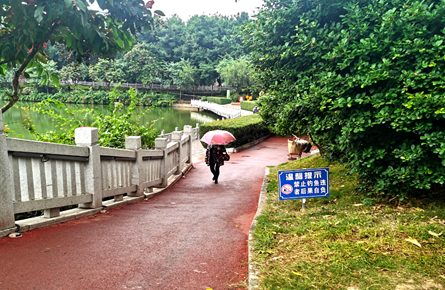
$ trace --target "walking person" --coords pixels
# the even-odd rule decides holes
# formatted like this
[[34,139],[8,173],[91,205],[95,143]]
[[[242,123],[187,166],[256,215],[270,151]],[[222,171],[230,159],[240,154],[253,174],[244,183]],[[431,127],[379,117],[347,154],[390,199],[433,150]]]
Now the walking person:
[[212,180],[214,180],[215,184],[218,184],[218,178],[220,174],[220,166],[224,166],[224,160],[228,160],[229,157],[227,153],[224,145],[209,145],[206,151],[206,155],[205,160],[206,164],[209,166],[213,176]]
[[200,140],[208,145],[206,152],[205,161],[208,166],[209,166],[213,176],[212,180],[214,180],[215,184],[218,184],[218,179],[220,172],[220,166],[224,165],[224,161],[229,161],[230,157],[227,153],[224,146],[236,140],[236,138],[229,132],[225,130],[213,130],[206,133]]

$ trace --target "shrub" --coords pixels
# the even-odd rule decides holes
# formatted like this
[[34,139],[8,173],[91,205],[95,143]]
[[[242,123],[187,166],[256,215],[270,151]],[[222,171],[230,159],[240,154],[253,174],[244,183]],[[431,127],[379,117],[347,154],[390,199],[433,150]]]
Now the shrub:
[[[79,127],[86,126],[97,127],[99,132],[99,144],[104,147],[125,148],[125,138],[129,136],[141,136],[142,148],[147,149],[153,147],[155,138],[159,135],[159,131],[153,128],[155,121],[145,124],[141,124],[141,117],[135,115],[135,106],[138,104],[136,92],[131,88],[128,93],[130,99],[130,103],[128,107],[124,107],[122,103],[114,101],[119,98],[121,93],[114,89],[110,94],[110,115],[104,115],[92,109],[72,110],[66,107],[61,101],[49,99],[44,101],[34,108],[37,112],[49,115],[53,121],[57,122],[60,131],[51,131],[44,134],[39,134],[34,130],[34,126],[30,124],[26,128],[34,135],[38,141],[75,145],[74,130]],[[56,114],[53,110],[47,108],[48,103],[55,103],[59,108],[65,110],[63,115]],[[75,117],[78,112],[82,112],[83,118]]]
[[207,101],[207,97],[205,96],[204,96],[199,99],[202,101]]
[[211,102],[222,105],[226,104],[230,104],[231,103],[231,99],[222,97],[207,97],[207,101],[210,102]]
[[241,109],[244,110],[252,111],[255,106],[258,103],[254,101],[242,101],[241,104]]
[[[256,23],[250,23],[245,26],[244,37],[247,47],[252,53],[259,75],[267,94],[259,99],[261,114],[274,132],[285,135],[295,132],[309,133],[324,151],[347,162],[353,172],[358,172],[363,185],[379,192],[384,192],[402,197],[420,191],[442,189],[445,179],[445,91],[443,73],[445,69],[445,43],[444,24],[445,2],[437,1],[396,0],[332,1],[307,1],[297,6],[292,0],[271,0],[270,9],[260,12]],[[274,19],[273,25],[268,19]]]
[[231,98],[232,102],[238,102],[239,97],[240,97],[239,93],[235,90],[233,90],[232,92],[231,90],[230,96],[230,100]]
[[[88,90],[81,89],[73,90],[69,92],[60,90],[60,91],[53,94],[49,94],[42,92],[39,93],[35,87],[24,87],[21,97],[21,101],[41,102],[50,99],[59,101],[63,103],[90,104],[109,104],[109,92],[102,90],[97,91],[90,87]],[[163,107],[170,107],[171,105],[176,99],[175,97],[165,93],[147,92],[141,91],[137,93],[137,105]],[[121,87],[116,87],[116,92],[120,92],[116,100],[128,106],[131,102],[131,95],[127,90],[123,91]]]
[[224,130],[228,131],[232,133],[237,140],[227,145],[227,147],[238,147],[245,144],[249,143],[258,139],[266,136],[270,134],[270,130],[266,126],[262,119],[258,114],[254,114],[233,119],[228,119],[220,121],[215,121],[208,123],[200,125],[199,130],[199,135],[203,136],[206,132],[214,130]]

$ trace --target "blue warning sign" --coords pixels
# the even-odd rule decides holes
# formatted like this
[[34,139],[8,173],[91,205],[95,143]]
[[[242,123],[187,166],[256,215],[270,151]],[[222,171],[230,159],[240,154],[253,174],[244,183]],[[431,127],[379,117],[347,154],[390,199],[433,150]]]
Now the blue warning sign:
[[300,199],[324,197],[329,197],[329,168],[314,168],[312,169],[291,170],[283,171],[278,171],[279,191],[279,200]]

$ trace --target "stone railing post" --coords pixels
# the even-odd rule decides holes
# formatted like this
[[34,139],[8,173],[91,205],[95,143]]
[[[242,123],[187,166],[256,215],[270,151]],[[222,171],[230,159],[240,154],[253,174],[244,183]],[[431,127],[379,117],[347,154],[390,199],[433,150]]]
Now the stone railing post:
[[185,136],[189,136],[189,141],[188,152],[186,153],[188,156],[188,162],[191,163],[192,157],[192,147],[193,133],[193,129],[191,125],[185,125],[184,128],[184,134]]
[[183,152],[181,142],[183,132],[177,130],[177,126],[176,129],[173,133],[172,131],[172,142],[178,143],[179,144],[178,151],[178,156],[179,156],[177,164],[177,170],[175,173],[175,174],[179,174],[180,173],[182,169],[181,166],[181,162],[183,158]]
[[129,196],[143,196],[143,189],[142,184],[144,181],[144,174],[143,170],[142,161],[141,136],[130,136],[125,138],[125,148],[127,149],[136,151],[136,161],[133,167],[132,174],[132,184],[137,185],[137,190],[138,191],[126,194]]
[[4,126],[2,112],[0,109],[0,232],[14,228],[15,222],[13,203],[13,194],[12,189],[13,179],[9,164],[8,153],[7,148],[6,135],[3,134],[4,130]]
[[155,149],[158,150],[162,150],[163,152],[163,159],[161,165],[161,174],[162,182],[161,187],[167,187],[168,183],[167,173],[167,156],[165,148],[166,149],[167,148],[168,140],[167,138],[156,138],[155,141]]
[[200,124],[198,123],[196,123],[196,136],[197,140],[200,140],[199,132],[199,128]]
[[83,127],[75,129],[75,142],[77,146],[89,147],[89,161],[85,168],[85,185],[86,193],[93,195],[93,199],[91,203],[81,204],[78,206],[81,208],[98,208],[102,206],[102,189],[101,170],[100,151],[100,147],[98,144],[98,129],[91,127]]

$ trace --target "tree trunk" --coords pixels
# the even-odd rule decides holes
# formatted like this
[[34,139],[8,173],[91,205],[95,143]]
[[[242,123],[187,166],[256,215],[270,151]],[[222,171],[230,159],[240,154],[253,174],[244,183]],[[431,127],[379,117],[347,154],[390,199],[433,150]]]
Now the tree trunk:
[[321,156],[325,155],[324,154],[324,151],[323,150],[320,146],[320,145],[316,143],[316,142],[310,133],[309,132],[309,136],[311,140],[319,150]]

